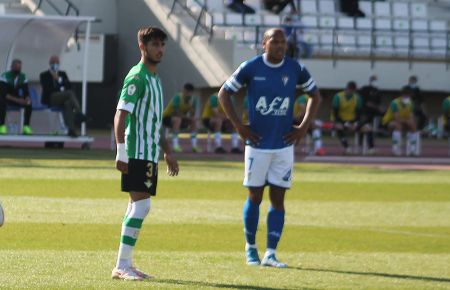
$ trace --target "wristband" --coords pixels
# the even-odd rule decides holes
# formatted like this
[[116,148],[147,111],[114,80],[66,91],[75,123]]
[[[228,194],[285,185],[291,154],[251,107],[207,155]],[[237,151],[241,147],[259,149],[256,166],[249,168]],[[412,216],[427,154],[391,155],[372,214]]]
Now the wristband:
[[116,161],[121,161],[125,163],[128,163],[128,156],[126,150],[125,143],[118,143],[117,146]]

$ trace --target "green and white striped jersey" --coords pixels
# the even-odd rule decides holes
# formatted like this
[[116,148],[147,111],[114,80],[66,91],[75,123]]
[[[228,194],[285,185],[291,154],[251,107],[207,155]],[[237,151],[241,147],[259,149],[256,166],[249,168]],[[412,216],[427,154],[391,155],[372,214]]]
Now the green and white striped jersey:
[[142,62],[132,67],[125,79],[120,96],[117,109],[128,111],[129,113],[126,119],[125,141],[127,153],[129,158],[151,161],[157,163],[159,158],[160,146],[160,130],[162,122],[163,102],[163,93],[160,79],[157,75],[150,72]]

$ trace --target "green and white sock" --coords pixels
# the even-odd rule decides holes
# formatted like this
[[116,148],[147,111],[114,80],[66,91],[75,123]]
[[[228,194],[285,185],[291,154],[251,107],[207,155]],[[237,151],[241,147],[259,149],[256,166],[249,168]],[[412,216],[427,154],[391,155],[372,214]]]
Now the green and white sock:
[[150,210],[150,198],[141,200],[131,203],[131,208],[128,214],[124,219],[122,226],[121,239],[119,249],[118,257],[116,267],[120,269],[124,269],[132,266],[132,252],[135,246],[143,222]]

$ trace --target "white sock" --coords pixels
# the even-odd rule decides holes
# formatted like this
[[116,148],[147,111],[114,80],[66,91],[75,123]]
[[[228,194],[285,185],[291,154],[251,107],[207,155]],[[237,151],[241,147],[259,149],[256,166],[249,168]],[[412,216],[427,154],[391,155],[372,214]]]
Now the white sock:
[[179,147],[179,143],[178,134],[173,134],[172,142],[172,146],[175,147]]
[[116,266],[117,268],[122,269],[128,268],[132,266],[132,252],[135,246],[136,241],[138,237],[143,221],[149,212],[151,203],[149,198],[134,202],[131,204],[131,208],[128,215],[124,220],[122,226],[121,239]]
[[319,129],[313,129],[312,133],[312,137],[314,142],[314,151],[315,151],[319,150],[322,146],[321,137],[321,130]]
[[266,253],[265,251],[265,255],[266,257],[270,255],[275,254],[276,250],[274,249],[267,248]]
[[237,133],[232,133],[231,136],[231,140],[232,148],[237,148],[239,145],[239,138]]
[[216,147],[220,147],[222,146],[221,139],[221,132],[216,132],[214,136],[215,141],[215,145]]
[[191,136],[191,144],[192,148],[196,148],[197,146],[197,135],[196,133],[192,133]]
[[400,150],[401,136],[401,132],[397,130],[394,130],[392,133],[392,147],[394,152],[396,152]]
[[246,243],[245,249],[247,250],[251,248],[257,249],[257,248],[256,244],[252,244]]
[[420,132],[416,132],[413,134],[413,138],[415,142],[415,152],[413,152],[417,155],[419,155],[420,151]]
[[408,132],[406,136],[407,140],[407,145],[408,151],[407,149],[407,154],[410,154],[415,151],[416,144],[415,143],[414,133],[410,132]]

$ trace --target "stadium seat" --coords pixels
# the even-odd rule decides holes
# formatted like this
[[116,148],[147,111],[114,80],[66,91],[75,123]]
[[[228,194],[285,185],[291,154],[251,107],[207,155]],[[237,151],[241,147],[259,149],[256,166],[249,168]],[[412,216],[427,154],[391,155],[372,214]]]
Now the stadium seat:
[[412,30],[417,31],[427,31],[428,29],[428,22],[425,20],[412,20],[411,24],[412,28]]
[[372,20],[365,18],[357,18],[356,21],[356,28],[359,29],[372,29],[373,26],[372,21]]
[[355,35],[345,34],[339,34],[337,37],[337,42],[339,46],[344,47],[348,50],[350,47],[352,51],[355,49],[356,45],[356,37]]
[[321,16],[319,21],[320,25],[320,27],[325,28],[335,28],[336,26],[336,21],[334,17],[325,16]]
[[207,0],[206,4],[207,6],[208,11],[213,12],[222,12],[224,9],[223,4],[223,0]]
[[279,16],[277,15],[268,14],[263,16],[263,21],[264,25],[272,26],[276,26],[280,25],[281,21]]
[[339,19],[338,17],[337,26],[340,28],[349,28],[353,29],[355,27],[354,18],[352,17],[340,17]]
[[303,14],[317,14],[318,12],[317,8],[317,4],[315,0],[303,0],[301,1],[300,2],[300,12]]
[[262,24],[261,15],[257,14],[245,14],[244,19],[244,21],[245,25],[249,25],[253,26],[256,25],[260,25]]
[[374,2],[374,14],[377,16],[383,16],[390,17],[391,15],[391,9],[390,2]]
[[421,34],[419,35],[414,35],[413,38],[413,48],[414,54],[428,54],[430,53],[429,44],[430,46],[430,41],[427,35]]
[[359,1],[359,7],[361,11],[365,13],[366,16],[371,16],[373,13],[373,6],[371,1]]
[[303,16],[301,19],[302,24],[306,27],[313,28],[319,27],[318,26],[318,20],[316,16]]
[[234,13],[226,13],[225,16],[225,24],[230,25],[236,25],[241,26],[243,23],[243,18],[242,14]]
[[404,31],[405,30],[410,30],[409,21],[405,19],[395,19],[393,22],[393,26],[394,30]]
[[319,42],[319,38],[316,32],[312,31],[308,31],[304,33],[303,36],[304,41],[308,43],[309,44],[313,45],[317,45]]
[[420,3],[416,2],[418,3],[411,3],[411,16],[414,18],[426,18],[427,16],[427,7],[425,3]]
[[372,42],[372,38],[370,35],[364,34],[362,34],[357,37],[357,42],[356,46],[358,47],[358,51],[365,52],[369,52],[371,48]]
[[244,30],[241,28],[234,27],[225,30],[225,39],[237,41],[235,42],[243,42],[244,38]]
[[375,22],[375,28],[378,30],[390,30],[391,28],[391,21],[387,19],[376,19]]
[[429,27],[430,31],[435,32],[445,32],[447,29],[447,25],[446,21],[442,20],[431,20],[429,24]]
[[244,30],[243,39],[245,43],[247,43],[252,44],[256,42],[256,33],[254,28],[252,29],[248,29]]
[[319,0],[318,5],[319,3],[319,11],[321,14],[334,15],[336,14],[335,3],[334,1],[328,0]]
[[396,17],[402,17],[406,18],[409,17],[409,10],[408,3],[404,2],[394,2],[393,4],[392,2],[392,7],[393,11],[392,16]]
[[408,53],[410,44],[410,40],[408,36],[406,34],[404,35],[396,35],[394,38],[394,47],[396,52],[403,53]]
[[375,42],[376,46],[376,51],[384,53],[385,52],[392,53],[393,51],[392,47],[393,43],[392,36],[385,34],[381,34],[383,35],[377,35],[376,38]]
[[217,25],[223,25],[225,23],[224,20],[224,14],[220,12],[215,12],[211,14],[212,16],[211,23]]

